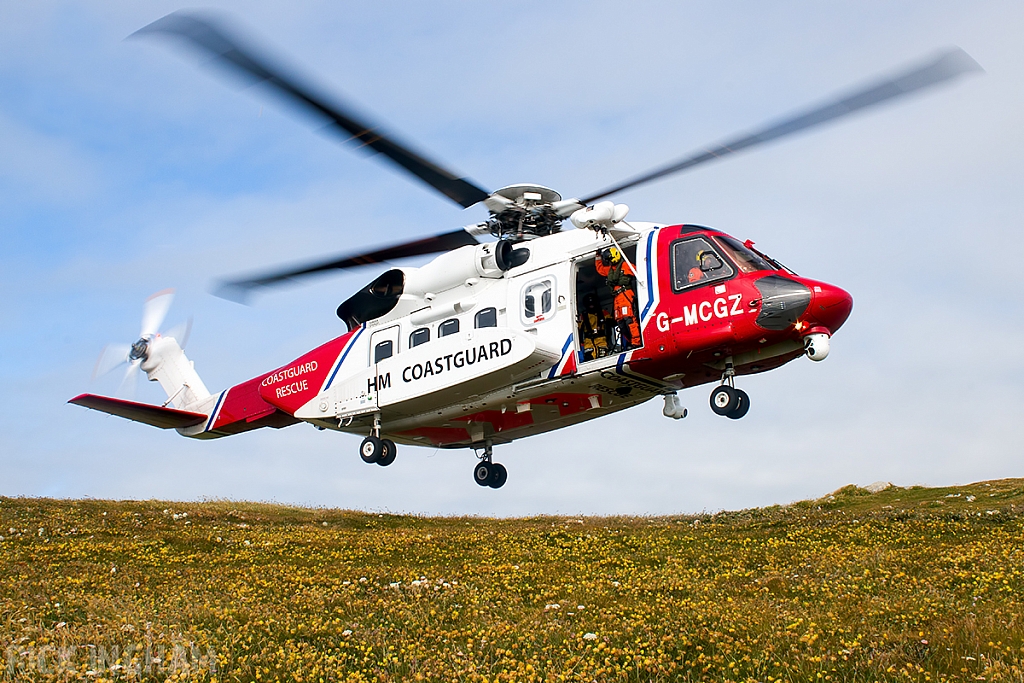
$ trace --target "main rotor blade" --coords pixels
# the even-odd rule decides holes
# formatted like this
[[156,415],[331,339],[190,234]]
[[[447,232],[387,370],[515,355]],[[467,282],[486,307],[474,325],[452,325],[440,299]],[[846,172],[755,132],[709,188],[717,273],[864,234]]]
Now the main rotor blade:
[[707,149],[604,190],[581,200],[586,205],[613,194],[779,138],[835,120],[861,110],[949,80],[966,73],[983,71],[982,67],[962,49],[954,48],[943,53],[936,59],[925,65],[863,88],[843,97],[773,124],[759,131],[739,137],[729,142]]
[[386,136],[375,126],[358,118],[349,107],[337,102],[330,102],[296,77],[285,75],[285,70],[276,66],[228,34],[220,25],[201,15],[185,12],[174,12],[136,31],[133,35],[160,33],[175,35],[218,58],[254,83],[265,82],[287,97],[330,120],[333,126],[347,134],[344,138],[385,156],[402,168],[465,208],[482,201],[490,194],[465,178],[457,177],[451,172]]
[[448,251],[464,246],[478,244],[477,239],[464,228],[453,231],[405,243],[397,244],[367,252],[336,257],[329,260],[262,274],[247,278],[219,283],[213,293],[222,298],[243,303],[254,289],[278,284],[305,276],[330,270],[345,269],[399,259]]

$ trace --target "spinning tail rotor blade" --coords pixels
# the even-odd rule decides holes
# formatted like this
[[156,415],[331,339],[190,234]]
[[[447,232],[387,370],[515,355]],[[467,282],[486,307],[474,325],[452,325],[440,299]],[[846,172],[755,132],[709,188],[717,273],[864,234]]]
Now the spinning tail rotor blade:
[[341,132],[346,140],[381,154],[417,178],[465,208],[484,200],[489,193],[466,179],[458,177],[451,172],[385,135],[374,125],[357,117],[350,107],[317,94],[298,78],[286,75],[286,70],[273,65],[270,61],[234,38],[217,23],[201,15],[184,12],[175,12],[160,19],[139,30],[134,35],[162,33],[178,36],[217,58],[241,75],[254,83],[266,83],[290,100],[327,119]]
[[108,344],[103,350],[98,358],[91,378],[94,380],[107,374],[128,361],[128,355],[131,349],[130,344]]
[[137,394],[138,378],[138,374],[141,361],[135,360],[129,363],[117,393],[132,399]]
[[188,342],[193,322],[191,315],[185,321],[166,331],[162,336],[175,339],[181,349],[184,350]]
[[955,48],[941,54],[938,58],[924,65],[868,86],[820,106],[770,125],[756,132],[744,135],[631,179],[580,200],[588,205],[602,198],[752,147],[847,116],[853,113],[955,78],[964,74],[983,71],[982,67],[962,49]]
[[148,338],[157,334],[173,300],[174,289],[166,289],[151,295],[144,304],[140,338]]
[[231,281],[222,282],[214,289],[214,295],[243,304],[255,289],[279,284],[305,276],[331,270],[345,269],[399,259],[448,251],[464,246],[478,244],[476,238],[465,229],[459,229],[454,231],[361,253],[338,256],[326,261],[308,264]]

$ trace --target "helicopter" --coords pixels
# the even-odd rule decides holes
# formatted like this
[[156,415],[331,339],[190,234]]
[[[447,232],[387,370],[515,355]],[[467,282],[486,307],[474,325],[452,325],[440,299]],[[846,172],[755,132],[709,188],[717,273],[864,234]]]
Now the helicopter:
[[[472,479],[481,486],[498,489],[507,482],[507,469],[492,458],[494,446],[601,417],[661,397],[664,416],[678,420],[688,415],[678,396],[682,390],[710,383],[710,410],[727,419],[741,419],[751,407],[751,397],[737,385],[737,377],[773,370],[804,356],[819,363],[829,356],[831,338],[852,314],[852,295],[835,285],[799,275],[754,246],[717,229],[685,223],[626,221],[630,207],[606,199],[624,191],[982,70],[965,51],[955,47],[911,68],[591,194],[569,198],[546,186],[520,182],[490,192],[416,151],[267,58],[217,20],[202,14],[176,11],[132,34],[169,36],[205,54],[249,82],[262,84],[324,121],[342,140],[374,153],[465,209],[481,203],[490,215],[480,223],[402,243],[221,282],[215,294],[238,301],[257,291],[320,273],[379,264],[392,265],[336,308],[348,331],[284,365],[214,394],[208,390],[183,350],[182,334],[158,332],[173,295],[165,290],[146,301],[139,338],[130,345],[107,347],[99,365],[127,365],[126,378],[143,372],[168,394],[162,406],[94,394],[77,395],[71,403],[204,440],[265,428],[281,428],[305,422],[319,429],[363,435],[358,454],[365,463],[387,466],[396,460],[398,445],[472,450],[477,456]],[[393,261],[438,254],[422,267],[393,266]]]

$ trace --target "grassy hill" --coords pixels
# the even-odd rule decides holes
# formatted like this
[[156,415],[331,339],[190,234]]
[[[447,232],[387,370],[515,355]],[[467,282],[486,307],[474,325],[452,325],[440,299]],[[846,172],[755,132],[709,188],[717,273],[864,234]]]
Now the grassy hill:
[[891,488],[874,494],[851,485],[817,501],[710,515],[646,518],[423,518],[227,502],[189,503],[0,499],[0,625],[6,677],[12,680],[215,680],[658,681],[681,680],[791,681],[1022,680],[1024,623],[1024,480],[1002,480],[951,488]]

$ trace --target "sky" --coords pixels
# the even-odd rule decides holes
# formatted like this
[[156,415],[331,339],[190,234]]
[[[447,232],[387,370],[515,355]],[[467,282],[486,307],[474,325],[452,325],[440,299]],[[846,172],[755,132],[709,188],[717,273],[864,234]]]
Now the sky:
[[[125,37],[181,5],[114,1],[104,3],[0,2],[0,496],[253,500],[377,511],[451,515],[674,514],[779,504],[823,495],[846,484],[945,485],[1024,475],[1021,421],[1024,406],[1024,287],[1018,274],[1024,247],[1024,5],[1018,2],[520,2],[213,3],[206,5],[328,92],[336,93],[404,140],[488,189],[523,181],[548,185],[571,197],[588,193],[959,45],[986,69],[986,73],[613,197],[631,206],[631,220],[710,225],[748,240],[805,276],[837,284],[853,294],[854,310],[823,363],[802,360],[738,383],[752,397],[750,414],[736,422],[711,414],[706,385],[680,394],[691,415],[679,422],[662,417],[660,400],[581,425],[495,448],[510,477],[500,491],[472,483],[473,453],[404,447],[389,468],[365,465],[357,456],[358,436],[316,431],[306,424],[203,442],[66,404],[80,392],[115,393],[118,377],[90,378],[96,358],[107,343],[135,340],[144,299],[161,288],[177,289],[167,325],[194,317],[187,353],[210,389],[219,390],[280,366],[345,330],[335,306],[385,268],[331,275],[266,294],[247,307],[211,296],[216,279],[461,227],[484,218],[482,207],[463,210],[377,160],[339,144],[311,121],[258,88],[247,88],[167,41]],[[146,384],[136,398],[161,403],[159,388]]]

